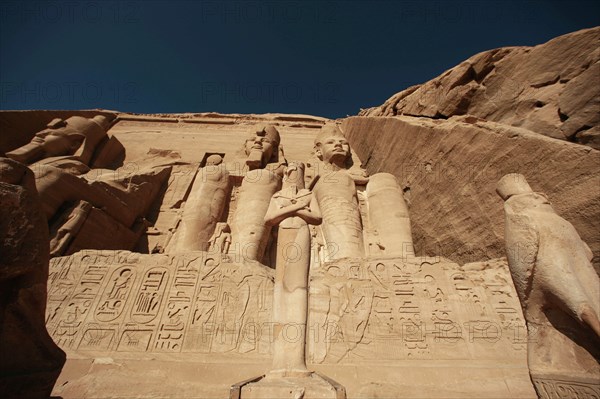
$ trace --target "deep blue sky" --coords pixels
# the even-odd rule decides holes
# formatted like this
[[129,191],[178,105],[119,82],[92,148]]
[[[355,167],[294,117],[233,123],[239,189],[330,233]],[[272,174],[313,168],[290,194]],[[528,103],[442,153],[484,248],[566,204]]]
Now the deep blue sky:
[[230,2],[158,1],[64,1],[41,2],[1,1],[0,28],[0,109],[76,109],[99,108],[146,113],[188,112],[259,113],[272,112],[303,113],[331,117],[356,114],[360,108],[379,105],[393,94],[411,85],[426,81],[478,52],[502,46],[535,45],[569,32],[600,25],[600,1],[386,1],[357,2],[243,1]]

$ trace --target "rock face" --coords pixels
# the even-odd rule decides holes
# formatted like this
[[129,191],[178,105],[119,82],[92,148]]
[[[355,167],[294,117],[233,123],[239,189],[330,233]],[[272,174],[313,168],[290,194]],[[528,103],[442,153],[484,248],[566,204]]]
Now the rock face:
[[35,188],[33,174],[26,166],[5,158],[0,158],[0,354],[0,391],[4,398],[39,398],[48,397],[65,361],[65,353],[54,343],[45,326],[46,295],[49,256],[48,249],[48,229]]
[[600,150],[600,33],[600,27],[567,34],[535,47],[505,47],[479,53],[439,76],[423,84],[411,87],[396,94],[379,107],[362,110],[360,116],[388,116],[405,115],[444,119],[459,115],[470,115],[483,119],[526,129],[551,137],[584,144]]
[[474,121],[469,117],[455,117],[448,120],[401,116],[397,117],[352,117],[345,120],[342,127],[347,138],[370,174],[386,171],[396,176],[408,201],[416,254],[421,255],[442,255],[461,263],[504,256],[504,240],[502,203],[495,193],[495,184],[505,174],[516,172],[523,174],[531,183],[547,194],[558,213],[571,222],[594,253],[594,266],[598,269],[600,263],[600,152],[587,146],[551,139],[524,129],[487,121]]

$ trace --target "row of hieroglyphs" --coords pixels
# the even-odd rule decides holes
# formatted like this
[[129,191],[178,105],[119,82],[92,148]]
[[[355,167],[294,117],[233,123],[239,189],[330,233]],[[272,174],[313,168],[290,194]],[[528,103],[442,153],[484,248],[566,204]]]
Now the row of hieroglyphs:
[[[268,355],[273,340],[271,316],[273,287],[272,270],[263,266],[226,263],[205,253],[190,255],[143,255],[122,251],[85,251],[70,257],[56,258],[51,262],[47,316],[48,330],[59,345],[66,350],[226,353],[250,353]],[[356,259],[328,262],[311,271],[307,346],[308,360],[317,363],[343,362],[358,358],[376,359],[484,358],[493,353],[495,357],[512,357],[511,351],[523,351],[527,340],[521,312],[507,271],[499,266],[477,271],[465,271],[455,264],[441,259],[411,262],[384,258],[365,260]],[[288,340],[296,339],[298,326],[286,326]]]
[[442,259],[429,258],[425,261],[408,262],[397,259],[381,259],[327,263],[319,270],[315,271],[311,280],[308,350],[310,360],[315,363],[350,362],[362,359],[384,360],[405,359],[459,359],[514,356],[514,351],[525,351],[527,334],[515,292],[510,283],[510,276],[504,267],[494,267],[476,271],[464,271],[458,265]]
[[247,352],[268,353],[269,345],[245,337],[241,326],[269,322],[271,304],[272,278],[267,271],[250,270],[240,265],[221,264],[219,259],[197,255],[193,256],[141,255],[128,252],[98,251],[85,251],[74,256],[54,259],[51,264],[47,316],[48,331],[63,349],[119,351],[188,352]]

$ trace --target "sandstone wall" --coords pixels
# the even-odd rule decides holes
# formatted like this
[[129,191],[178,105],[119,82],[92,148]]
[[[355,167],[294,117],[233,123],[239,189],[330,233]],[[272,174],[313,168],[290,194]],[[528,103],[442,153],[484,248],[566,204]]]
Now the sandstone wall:
[[408,200],[417,254],[428,255],[440,254],[460,263],[504,256],[503,205],[495,190],[496,183],[504,174],[515,172],[525,175],[534,190],[546,193],[558,213],[573,224],[594,252],[594,262],[597,268],[600,260],[600,152],[589,147],[549,138],[523,129],[468,117],[458,117],[442,120],[403,116],[386,118],[376,117],[354,117],[344,120],[343,129],[349,141],[370,174],[383,171],[392,173],[398,178]]

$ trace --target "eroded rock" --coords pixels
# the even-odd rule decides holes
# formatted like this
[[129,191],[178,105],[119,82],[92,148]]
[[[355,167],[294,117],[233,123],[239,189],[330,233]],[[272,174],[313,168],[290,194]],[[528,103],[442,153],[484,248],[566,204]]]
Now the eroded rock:
[[0,357],[0,390],[4,398],[41,398],[49,396],[65,362],[65,354],[53,341],[46,329],[45,322],[49,254],[48,239],[48,229],[35,188],[33,173],[25,166],[9,159],[0,158]]
[[599,149],[600,144],[595,136],[580,136],[600,123],[600,63],[600,28],[593,28],[564,35],[535,47],[508,47],[491,50],[477,54],[436,78],[417,86],[413,86],[394,95],[381,106],[362,110],[360,116],[396,116],[405,115],[444,119],[459,115],[471,115],[487,120],[524,128],[549,137],[577,142]]

